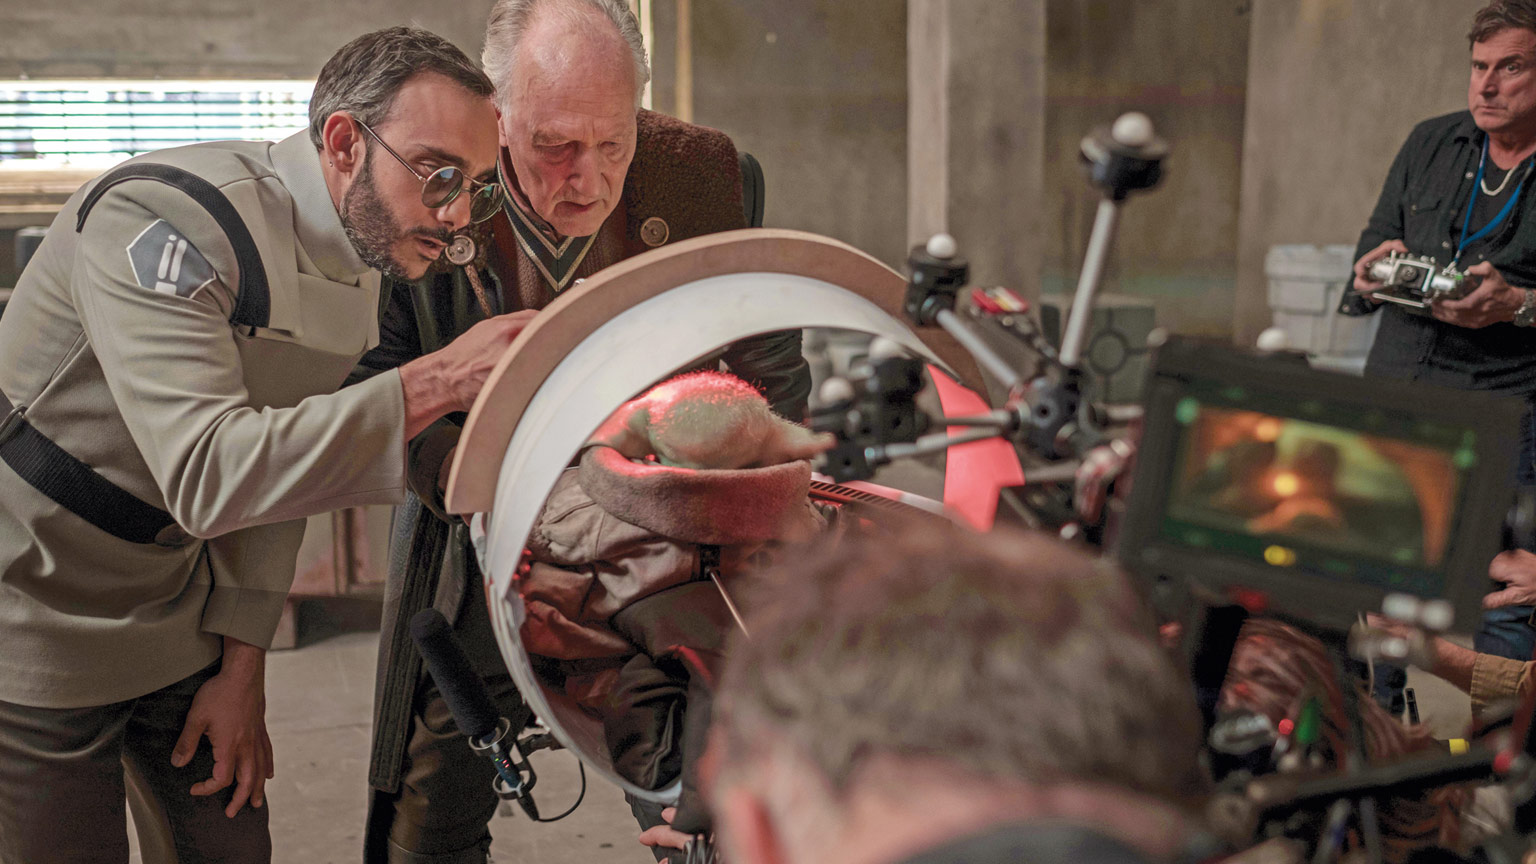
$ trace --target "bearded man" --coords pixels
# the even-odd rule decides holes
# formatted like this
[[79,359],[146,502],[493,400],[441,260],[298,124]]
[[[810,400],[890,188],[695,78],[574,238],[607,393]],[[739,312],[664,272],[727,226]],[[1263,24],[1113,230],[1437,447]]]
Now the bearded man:
[[451,346],[344,392],[335,392],[363,352],[378,341],[379,269],[408,279],[422,275],[450,235],[495,206],[492,86],[455,46],[424,30],[395,28],[361,36],[334,55],[318,76],[307,130],[280,142],[217,142],[146,154],[86,185],[66,204],[22,275],[0,328],[0,643],[0,862],[126,862],[125,769],[150,793],[183,861],[267,862],[271,855],[263,786],[272,773],[272,751],[264,726],[263,663],[293,576],[306,516],[342,507],[398,502],[405,494],[405,443],[438,417],[471,405],[492,365],[529,316],[506,316],[481,325]]

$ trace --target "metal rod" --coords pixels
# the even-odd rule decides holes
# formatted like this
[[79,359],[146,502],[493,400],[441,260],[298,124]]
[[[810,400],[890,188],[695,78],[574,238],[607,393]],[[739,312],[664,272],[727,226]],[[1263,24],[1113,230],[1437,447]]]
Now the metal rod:
[[[886,461],[898,458],[908,458],[942,451],[954,446],[998,437],[997,431],[986,429],[979,429],[951,436],[939,434],[925,436],[912,443],[899,443],[870,448],[876,458],[883,457]],[[870,458],[871,463],[875,464],[875,458]]]
[[1001,410],[995,410],[986,414],[951,417],[946,416],[940,421],[940,425],[949,426],[980,426],[1005,428],[1013,424],[1016,418],[1012,412]]
[[711,568],[710,575],[726,606],[736,623],[740,628],[744,636],[750,639],[750,633],[738,609],[723,584],[718,568]]
[[1080,278],[1061,343],[1060,362],[1067,367],[1079,367],[1087,340],[1093,308],[1117,222],[1119,210],[1119,204],[1107,196],[1099,204]]
[[1052,463],[1033,468],[1025,467],[1024,474],[1026,484],[1040,484],[1075,480],[1076,473],[1081,463],[1076,460]]
[[1143,418],[1145,412],[1143,406],[1132,404],[1109,404],[1101,406],[1106,419],[1111,423],[1129,423]]
[[1023,381],[1018,374],[998,353],[967,326],[959,317],[949,310],[941,310],[936,317],[936,322],[945,330],[1003,385],[1005,389],[1012,390]]

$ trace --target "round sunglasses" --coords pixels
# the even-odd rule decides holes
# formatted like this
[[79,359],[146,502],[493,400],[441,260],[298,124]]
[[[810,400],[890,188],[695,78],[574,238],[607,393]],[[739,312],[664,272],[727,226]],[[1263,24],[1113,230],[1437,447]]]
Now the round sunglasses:
[[500,184],[495,181],[486,182],[473,179],[456,166],[444,166],[424,176],[417,171],[366,124],[359,120],[358,124],[422,183],[421,203],[430,209],[437,209],[446,206],[456,199],[467,183],[471,189],[470,219],[474,223],[482,222],[490,218],[501,208],[503,197]]

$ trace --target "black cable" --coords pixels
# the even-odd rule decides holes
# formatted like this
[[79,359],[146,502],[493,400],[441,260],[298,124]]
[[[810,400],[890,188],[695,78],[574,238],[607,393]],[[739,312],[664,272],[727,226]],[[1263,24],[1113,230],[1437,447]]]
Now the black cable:
[[584,765],[578,757],[578,769],[580,773],[580,780],[581,784],[579,794],[576,800],[567,810],[560,814],[549,818],[536,818],[532,821],[543,823],[555,822],[565,818],[572,814],[582,803],[587,787],[584,769]]

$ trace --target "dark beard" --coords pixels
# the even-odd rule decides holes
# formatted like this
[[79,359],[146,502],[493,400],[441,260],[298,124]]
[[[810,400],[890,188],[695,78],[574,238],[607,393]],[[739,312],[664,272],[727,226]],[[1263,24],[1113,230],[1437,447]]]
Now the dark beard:
[[[346,234],[363,263],[389,277],[401,281],[412,281],[404,266],[394,256],[394,247],[407,236],[421,236],[439,240],[445,244],[451,242],[452,233],[445,230],[436,231],[420,228],[403,231],[392,212],[378,195],[373,174],[373,149],[369,148],[360,177],[349,188],[343,199],[340,217]],[[440,256],[429,271],[433,273],[444,259]]]

